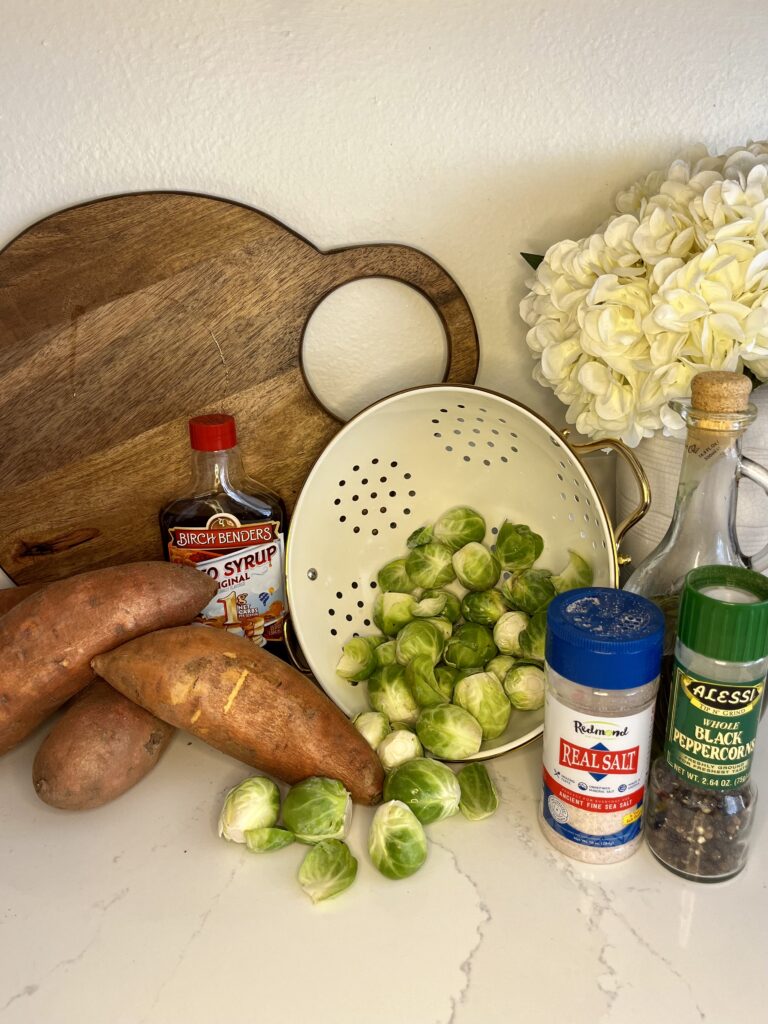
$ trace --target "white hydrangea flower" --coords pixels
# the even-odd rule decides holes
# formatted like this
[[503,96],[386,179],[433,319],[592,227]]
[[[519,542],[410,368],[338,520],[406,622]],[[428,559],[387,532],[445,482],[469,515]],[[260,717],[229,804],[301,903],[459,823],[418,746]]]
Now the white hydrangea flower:
[[521,316],[530,328],[525,339],[535,359],[534,379],[551,389],[568,408],[565,419],[592,438],[617,436],[633,447],[656,432],[679,433],[684,425],[668,402],[689,396],[692,377],[702,369],[737,369],[746,366],[761,379],[768,379],[768,142],[756,142],[715,157],[699,146],[660,171],[655,171],[616,196],[615,210],[600,230],[582,240],[564,240],[549,248],[520,305]]

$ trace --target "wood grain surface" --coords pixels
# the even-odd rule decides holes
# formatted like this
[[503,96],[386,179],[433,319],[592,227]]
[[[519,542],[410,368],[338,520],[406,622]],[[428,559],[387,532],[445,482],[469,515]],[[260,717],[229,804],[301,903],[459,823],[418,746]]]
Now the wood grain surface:
[[64,210],[30,227],[0,252],[0,414],[2,481],[0,496],[0,565],[19,583],[57,578],[89,568],[161,556],[157,511],[185,488],[189,462],[186,421],[190,415],[222,410],[235,414],[248,472],[282,494],[290,510],[309,470],[340,424],[311,394],[301,369],[303,329],[315,308],[333,289],[358,278],[391,277],[413,286],[434,305],[445,327],[449,351],[446,381],[472,384],[477,370],[477,336],[469,306],[456,283],[440,265],[419,250],[397,245],[364,245],[323,253],[285,226],[259,211],[221,199],[184,193],[139,193],[101,200]]

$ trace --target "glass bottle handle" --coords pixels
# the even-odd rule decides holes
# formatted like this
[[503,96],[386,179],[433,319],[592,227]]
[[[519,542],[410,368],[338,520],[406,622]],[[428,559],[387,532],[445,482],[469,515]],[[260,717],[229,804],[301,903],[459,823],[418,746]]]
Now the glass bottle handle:
[[[737,473],[739,478],[746,478],[754,483],[768,495],[768,470],[759,464],[745,456],[741,456]],[[768,567],[768,543],[752,556],[743,556],[745,560],[753,570],[761,572]]]

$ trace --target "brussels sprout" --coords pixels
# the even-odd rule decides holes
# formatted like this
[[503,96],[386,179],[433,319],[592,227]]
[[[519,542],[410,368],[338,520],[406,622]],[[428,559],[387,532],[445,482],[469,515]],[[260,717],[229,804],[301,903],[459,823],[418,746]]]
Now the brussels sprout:
[[471,542],[453,554],[453,568],[460,583],[470,591],[485,591],[495,586],[501,573],[501,568],[498,560],[492,552],[482,544],[477,542]]
[[434,524],[433,529],[434,538],[454,552],[470,543],[483,541],[486,530],[486,523],[481,514],[468,506],[458,506],[442,514]]
[[377,754],[385,771],[391,771],[412,759],[421,757],[423,753],[423,748],[417,736],[408,729],[399,729],[391,732],[383,739],[377,750]]
[[427,857],[427,843],[423,827],[417,818],[406,804],[396,800],[382,804],[375,812],[369,834],[369,854],[374,865],[385,877],[396,880],[408,877],[416,872],[424,863]]
[[521,524],[514,524],[506,520],[498,531],[495,547],[495,554],[503,569],[515,574],[531,567],[541,554],[543,550],[543,539],[539,535],[532,532],[528,526]]
[[446,702],[450,702],[452,699],[453,690],[458,677],[459,671],[451,666],[443,665],[437,665],[434,671],[436,687],[443,697]]
[[490,629],[477,623],[464,623],[457,628],[445,648],[444,659],[447,664],[461,669],[473,666],[483,666],[485,662],[494,656],[497,652]]
[[507,672],[517,663],[515,658],[509,655],[498,655],[485,664],[485,671],[489,672],[493,672],[502,684]]
[[453,633],[453,627],[450,621],[440,616],[439,616],[421,620],[433,624],[440,632],[443,639],[443,643],[450,639]]
[[456,776],[450,768],[440,762],[423,757],[408,761],[389,774],[384,783],[384,801],[395,800],[405,803],[423,825],[447,818],[457,813],[459,809],[460,787]]
[[295,842],[295,837],[292,832],[282,828],[270,827],[262,827],[246,831],[245,840],[248,850],[255,853],[272,852],[283,848]]
[[382,713],[392,722],[416,723],[420,710],[408,686],[403,665],[393,664],[377,669],[368,681],[368,693],[369,701],[373,709]]
[[389,719],[379,711],[369,711],[358,714],[353,721],[355,727],[375,751],[381,742],[390,731]]
[[503,581],[502,586],[502,592],[509,605],[516,609],[523,611],[532,616],[538,609],[546,607],[556,594],[551,574],[547,569],[528,569]]
[[434,666],[439,661],[443,651],[444,643],[443,635],[440,629],[432,623],[426,620],[415,620],[404,627],[398,634],[397,639],[396,656],[399,664],[406,665],[414,656],[423,655],[430,657]]
[[346,680],[361,681],[367,679],[375,669],[376,663],[374,653],[379,644],[369,642],[376,638],[355,637],[344,644],[342,656],[336,667],[337,674]]
[[386,564],[377,574],[378,585],[381,592],[392,592],[408,593],[414,590],[414,585],[407,573],[405,562],[405,558],[398,558]]
[[517,656],[521,655],[520,636],[529,624],[529,617],[522,611],[510,611],[501,616],[494,627],[493,634],[494,641],[500,652],[504,654]]
[[483,665],[476,665],[458,669],[454,669],[456,674],[454,682],[454,691],[456,685],[463,679],[468,677],[485,671]]
[[273,781],[262,776],[256,776],[246,779],[227,793],[219,819],[218,828],[219,836],[233,842],[246,843],[245,833],[252,829],[274,826],[277,822],[280,810],[280,794],[277,786]]
[[440,597],[416,601],[412,595],[392,591],[377,594],[373,609],[373,618],[376,625],[386,636],[395,636],[403,627],[416,618],[427,618],[439,615],[445,606],[445,601]]
[[507,727],[511,712],[511,705],[497,677],[491,672],[483,672],[463,678],[455,687],[453,700],[455,704],[469,712],[481,725],[484,740],[494,739],[501,735]]
[[319,902],[337,895],[348,888],[356,878],[358,863],[344,842],[337,839],[327,839],[316,844],[305,856],[298,873],[298,879],[301,886],[315,904]]
[[455,577],[451,551],[444,545],[434,542],[413,549],[406,559],[406,565],[409,576],[417,586],[432,589],[439,588],[452,581]]
[[571,589],[591,586],[593,579],[593,571],[591,565],[583,558],[574,551],[569,549],[569,562],[559,575],[552,577],[552,582],[557,593],[561,593]]
[[512,706],[519,710],[536,710],[544,706],[545,682],[545,674],[540,666],[521,662],[509,670],[503,681],[504,690],[507,695]]
[[489,590],[467,593],[461,603],[461,613],[467,621],[493,626],[500,616],[510,610],[500,591],[496,589]]
[[521,653],[527,659],[543,662],[545,655],[546,621],[546,609],[540,609],[531,617],[525,630],[521,633],[519,638]]
[[498,796],[496,790],[485,766],[479,763],[474,763],[461,768],[457,775],[461,791],[460,810],[465,817],[472,821],[482,820],[492,815],[498,807]]
[[374,651],[375,670],[385,665],[390,665],[396,663],[396,640],[392,639],[376,647]]
[[445,704],[437,707],[423,710],[419,716],[416,727],[418,736],[423,746],[437,756],[450,760],[462,759],[478,752],[482,742],[482,729],[479,723],[464,709],[452,704]]
[[445,698],[439,690],[435,674],[434,663],[429,655],[416,655],[407,665],[405,671],[405,677],[410,690],[420,708],[434,706],[445,702]]
[[406,543],[409,549],[414,549],[418,547],[423,546],[433,541],[433,535],[432,526],[428,525],[414,530],[409,536]]
[[311,777],[293,786],[289,791],[283,803],[283,821],[299,842],[313,844],[328,839],[342,839],[347,834],[352,814],[352,798],[340,781],[322,777]]
[[442,595],[446,595],[446,603],[444,608],[438,614],[452,623],[456,623],[461,615],[460,599],[454,594],[447,590],[437,589],[430,590],[424,590],[421,596],[421,600],[427,599]]

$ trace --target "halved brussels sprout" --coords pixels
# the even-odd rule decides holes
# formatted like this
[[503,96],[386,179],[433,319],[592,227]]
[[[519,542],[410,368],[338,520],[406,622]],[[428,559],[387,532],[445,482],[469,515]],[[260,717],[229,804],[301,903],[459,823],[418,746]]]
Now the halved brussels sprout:
[[407,683],[403,666],[394,664],[377,669],[368,681],[368,693],[369,701],[373,709],[382,713],[392,722],[401,722],[416,723],[420,709],[413,696]]
[[463,678],[455,687],[453,700],[455,704],[469,712],[481,725],[484,740],[496,739],[506,730],[511,713],[511,705],[497,677],[491,672],[483,672]]
[[500,617],[495,624],[493,632],[493,640],[500,653],[509,655],[520,656],[522,652],[520,638],[529,623],[529,617],[522,611],[509,611]]
[[486,530],[485,520],[479,512],[467,506],[457,506],[442,514],[433,525],[433,532],[434,538],[454,552],[472,542],[479,542],[483,540]]
[[352,816],[352,799],[342,783],[337,780],[321,777],[311,777],[291,787],[283,803],[283,821],[299,842],[313,844],[328,839],[343,839],[347,833]]
[[461,669],[473,666],[482,666],[498,652],[490,629],[480,624],[469,622],[457,627],[452,637],[445,646],[444,659],[447,664]]
[[417,655],[406,665],[405,674],[406,681],[415,700],[421,708],[435,706],[445,702],[445,698],[439,689],[435,674],[434,663],[429,655]]
[[373,865],[386,877],[396,880],[411,876],[423,865],[427,857],[427,842],[423,827],[408,806],[400,801],[395,800],[382,804],[376,811],[370,828],[368,849]]
[[423,746],[437,756],[449,760],[457,760],[473,755],[479,751],[482,741],[482,727],[465,709],[452,704],[445,704],[434,708],[424,709],[419,716],[416,727],[418,736]]
[[456,623],[461,615],[461,604],[459,598],[454,594],[448,590],[436,589],[424,590],[421,596],[421,600],[432,598],[445,594],[446,598],[445,608],[438,614],[452,623]]
[[432,525],[426,525],[415,530],[409,535],[406,544],[409,549],[414,549],[432,542],[433,538]]
[[402,665],[407,665],[410,660],[419,655],[428,656],[432,661],[433,665],[439,661],[443,651],[444,639],[441,630],[429,620],[414,620],[403,628],[398,634],[396,652],[397,661]]
[[392,771],[408,761],[421,757],[423,753],[423,748],[417,736],[408,729],[397,729],[389,733],[382,741],[377,750],[377,754],[386,772]]
[[569,562],[559,575],[553,576],[552,582],[558,594],[571,589],[591,586],[593,581],[593,571],[591,565],[575,551],[569,549]]
[[461,603],[461,612],[465,620],[480,624],[492,626],[502,614],[510,610],[499,589],[489,589],[489,590],[467,593]]
[[526,524],[515,524],[505,520],[498,533],[495,545],[495,554],[503,569],[515,574],[531,567],[541,554],[543,550],[543,538],[532,531]]
[[218,829],[219,836],[233,842],[246,843],[246,832],[253,829],[275,826],[280,812],[280,794],[277,785],[271,780],[262,776],[255,776],[246,779],[227,793],[219,818]]
[[390,665],[396,663],[396,640],[392,639],[376,647],[374,651],[375,670],[385,665]]
[[480,763],[474,763],[461,768],[457,775],[461,790],[460,810],[468,820],[475,821],[484,819],[492,815],[498,807],[498,796],[496,790],[485,766]]
[[499,561],[491,551],[479,542],[473,542],[466,545],[453,554],[453,568],[460,583],[470,591],[485,591],[495,586],[500,577],[501,569]]
[[509,655],[498,655],[485,664],[485,671],[493,672],[502,684],[507,672],[517,663],[517,659]]
[[403,764],[388,775],[384,785],[384,801],[395,800],[405,803],[423,825],[447,818],[458,812],[461,793],[459,783],[453,771],[445,765],[430,758],[419,757]]
[[[375,651],[385,639],[362,637],[354,637],[343,645],[343,653],[336,667],[337,674],[346,680],[361,681],[367,679],[376,668]],[[375,640],[379,642],[371,642]]]
[[272,852],[283,848],[295,841],[293,833],[286,829],[274,827],[262,827],[246,831],[245,836],[245,842],[248,850],[255,853]]
[[520,635],[519,639],[521,652],[524,658],[537,661],[543,661],[545,656],[546,622],[547,609],[540,609],[530,619],[526,628]]
[[417,586],[435,590],[452,581],[456,577],[452,562],[452,552],[444,545],[432,542],[413,549],[407,557],[406,566],[408,574]]
[[300,884],[314,904],[337,895],[348,888],[356,878],[358,863],[344,842],[337,839],[329,839],[317,843],[306,855],[299,869],[298,878]]
[[378,747],[381,742],[390,731],[390,724],[387,716],[377,711],[369,711],[358,714],[353,720],[353,724],[374,750]]
[[545,698],[545,674],[540,666],[527,663],[519,663],[510,669],[504,678],[503,687],[512,706],[520,711],[535,710],[543,707]]
[[527,615],[532,615],[541,608],[546,607],[557,594],[549,570],[531,568],[523,571],[517,575],[504,580],[502,584],[502,591],[505,599],[513,608],[524,611]]
[[378,586],[381,592],[392,592],[409,593],[414,590],[415,586],[408,575],[405,564],[405,558],[398,558],[388,563],[380,569],[377,575]]

